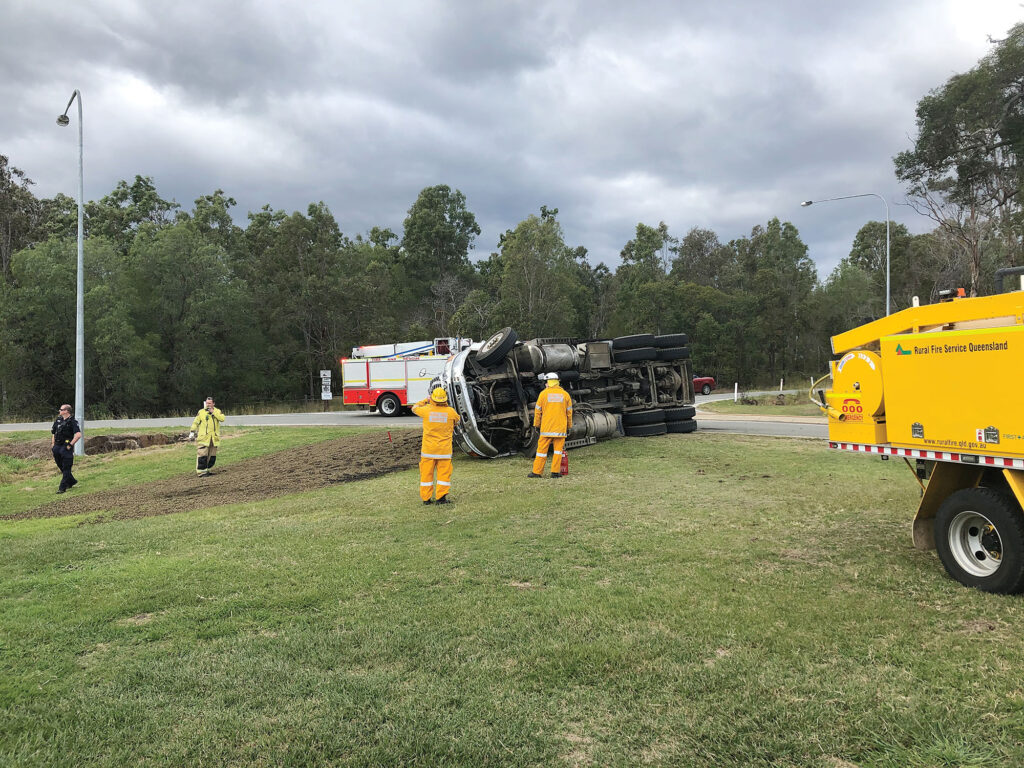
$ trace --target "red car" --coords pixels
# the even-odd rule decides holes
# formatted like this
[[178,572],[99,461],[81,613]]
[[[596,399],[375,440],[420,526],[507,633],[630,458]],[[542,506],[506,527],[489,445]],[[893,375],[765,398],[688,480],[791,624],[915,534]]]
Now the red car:
[[694,391],[706,395],[710,394],[716,386],[716,382],[713,377],[707,376],[709,377],[694,377],[693,380]]

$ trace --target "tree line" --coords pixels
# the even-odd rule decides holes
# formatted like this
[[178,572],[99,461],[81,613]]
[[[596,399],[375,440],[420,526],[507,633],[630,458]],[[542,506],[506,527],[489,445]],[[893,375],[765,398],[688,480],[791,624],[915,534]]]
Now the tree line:
[[[615,268],[589,262],[586,246],[566,243],[557,208],[543,206],[500,236],[495,251],[475,262],[468,257],[481,231],[463,193],[442,184],[424,188],[409,208],[400,234],[382,226],[348,236],[323,201],[291,214],[265,205],[238,227],[231,212],[236,202],[221,189],[196,199],[190,210],[162,197],[150,177],[138,176],[85,207],[86,388],[89,418],[188,411],[209,392],[231,405],[318,399],[320,369],[339,371],[337,360],[359,344],[462,335],[480,339],[509,324],[523,337],[611,337],[646,331],[690,333],[694,371],[749,386],[823,373],[830,357],[829,336],[885,314],[885,222],[869,221],[857,232],[849,254],[821,280],[795,225],[777,218],[752,226],[749,234],[723,243],[715,232],[694,226],[678,236],[666,223],[638,223]],[[895,173],[907,186],[908,200],[936,223],[932,232],[914,236],[901,224],[891,226],[891,290],[894,311],[909,306],[914,295],[931,302],[943,288],[963,286],[973,295],[990,291],[994,269],[1020,263],[1024,223],[1018,194],[1024,145],[1024,25],[1018,25],[970,72],[955,76],[919,101],[915,145],[895,158]],[[0,154],[0,420],[46,416],[74,391],[74,328],[77,204],[68,195],[37,199],[29,176]]]

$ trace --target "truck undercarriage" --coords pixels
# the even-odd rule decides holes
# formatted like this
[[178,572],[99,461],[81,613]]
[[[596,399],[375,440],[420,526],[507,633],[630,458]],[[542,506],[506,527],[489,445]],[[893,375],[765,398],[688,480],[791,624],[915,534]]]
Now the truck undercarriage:
[[536,438],[533,422],[533,407],[544,385],[538,374],[558,372],[562,386],[570,393],[574,404],[574,422],[566,443],[570,447],[592,443],[599,439],[621,435],[638,436],[694,431],[694,396],[686,334],[643,334],[607,340],[580,340],[569,338],[535,339],[520,343],[512,328],[507,328],[449,359],[437,383],[446,389],[450,403],[463,418],[455,432],[455,441],[467,454],[491,458],[529,450]]

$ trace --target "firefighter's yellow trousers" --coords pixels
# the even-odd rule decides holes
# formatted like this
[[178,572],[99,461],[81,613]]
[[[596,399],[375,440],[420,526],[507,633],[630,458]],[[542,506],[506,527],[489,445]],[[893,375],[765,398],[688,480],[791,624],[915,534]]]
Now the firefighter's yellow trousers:
[[440,499],[447,495],[450,489],[452,473],[452,462],[450,458],[440,459],[421,457],[420,464],[420,496],[423,501],[430,501],[435,482],[434,477],[436,468],[436,498]]
[[541,475],[545,465],[549,447],[553,446],[554,452],[551,468],[552,473],[561,473],[561,462],[564,449],[565,437],[556,437],[540,436],[538,440],[537,450],[533,466],[532,473]]

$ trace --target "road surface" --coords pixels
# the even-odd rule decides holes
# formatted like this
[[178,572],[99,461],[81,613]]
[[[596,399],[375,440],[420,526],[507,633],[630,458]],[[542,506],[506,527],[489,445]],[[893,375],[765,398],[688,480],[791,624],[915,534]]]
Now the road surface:
[[[698,411],[702,403],[731,399],[731,393],[705,396],[697,395],[696,400],[699,430],[706,432],[827,439],[827,426],[823,420],[805,417],[784,417],[705,414]],[[228,413],[227,425],[250,426],[363,426],[380,428],[395,426],[419,426],[420,418],[409,416],[388,418],[366,411],[346,411],[326,413],[304,413],[233,416]],[[99,430],[114,428],[122,429],[171,427],[187,430],[192,422],[192,417],[175,418],[91,420],[86,424],[87,433],[94,433]],[[0,431],[49,431],[52,422],[42,423],[0,424]]]

